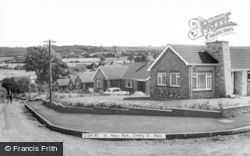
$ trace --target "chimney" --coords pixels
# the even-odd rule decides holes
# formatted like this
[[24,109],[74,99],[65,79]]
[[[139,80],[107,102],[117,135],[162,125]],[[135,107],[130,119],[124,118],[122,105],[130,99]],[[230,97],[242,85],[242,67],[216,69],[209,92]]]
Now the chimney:
[[216,97],[224,97],[231,96],[232,94],[232,88],[231,71],[231,66],[230,49],[228,41],[216,41],[214,42],[207,42],[206,45],[206,49],[208,53],[218,61],[218,66],[216,66],[215,73],[215,89]]

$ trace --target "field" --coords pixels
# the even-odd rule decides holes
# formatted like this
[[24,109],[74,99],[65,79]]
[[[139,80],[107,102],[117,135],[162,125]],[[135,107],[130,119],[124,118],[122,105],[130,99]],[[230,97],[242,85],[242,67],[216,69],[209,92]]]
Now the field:
[[[97,63],[101,60],[98,58],[66,58],[62,59],[64,63],[65,62],[66,62],[68,66],[73,67],[78,64],[86,64]],[[124,58],[106,58],[106,62],[108,63],[112,61],[115,63],[123,63],[125,60],[125,62],[129,62],[126,57],[122,57]]]
[[25,64],[23,63],[3,63],[5,64],[0,64],[0,67],[4,67],[7,66],[8,68],[12,68],[12,69],[16,67],[17,66],[22,66]]
[[5,69],[1,69],[0,72],[0,80],[1,80],[8,77],[19,77],[33,75],[36,73],[32,72],[27,72],[24,70],[13,70]]

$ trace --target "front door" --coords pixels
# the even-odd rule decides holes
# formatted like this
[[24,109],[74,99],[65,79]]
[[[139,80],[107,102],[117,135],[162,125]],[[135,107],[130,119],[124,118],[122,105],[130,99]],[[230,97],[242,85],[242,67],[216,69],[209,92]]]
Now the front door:
[[138,81],[137,84],[137,90],[140,91],[144,92],[145,94],[146,90],[145,87],[146,89],[146,85],[144,81]]

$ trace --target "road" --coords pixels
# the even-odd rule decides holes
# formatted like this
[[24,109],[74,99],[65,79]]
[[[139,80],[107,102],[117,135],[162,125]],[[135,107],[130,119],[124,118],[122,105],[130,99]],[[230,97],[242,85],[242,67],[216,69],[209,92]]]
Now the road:
[[14,102],[13,104],[0,104],[0,141],[42,141],[47,142],[62,141],[64,144],[64,156],[97,156],[101,155],[108,156],[144,155],[152,156],[165,155],[201,155],[250,155],[250,133],[228,136],[224,136],[198,139],[178,140],[150,141],[109,141],[87,140],[63,134],[49,130],[38,122],[25,108],[24,105],[18,102]]

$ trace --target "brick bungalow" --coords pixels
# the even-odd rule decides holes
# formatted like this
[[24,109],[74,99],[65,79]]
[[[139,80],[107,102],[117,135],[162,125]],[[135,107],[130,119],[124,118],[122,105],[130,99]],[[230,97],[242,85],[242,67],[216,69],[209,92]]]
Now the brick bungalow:
[[79,90],[82,90],[87,92],[90,89],[88,88],[93,88],[94,86],[94,76],[95,72],[93,71],[88,71],[90,72],[86,72],[78,73],[78,74],[75,79],[75,88]]
[[74,83],[70,80],[72,79],[67,79],[69,78],[65,79],[58,79],[57,78],[56,85],[57,90],[64,91],[69,90],[73,90],[74,88]]
[[116,65],[109,65],[105,66],[100,66],[97,70],[94,76],[94,87],[95,91],[99,92],[102,91],[106,91],[107,89],[108,88],[113,87],[117,87],[121,88],[121,78],[124,72],[126,71],[127,67],[128,66]]
[[204,46],[194,45],[180,45],[172,44],[168,45],[152,64],[149,68],[151,81],[150,84],[150,94],[152,97],[167,98],[172,98],[176,99],[183,98],[204,98],[223,97],[232,96],[233,94],[244,95],[242,96],[250,95],[250,47],[229,47],[228,41],[217,41],[208,43]]
[[94,77],[94,87],[96,91],[104,91],[108,88],[113,87],[118,87],[122,89],[123,90],[131,92],[129,93],[133,93],[136,91],[141,91],[149,94],[149,85],[150,77],[149,73],[147,70],[148,66],[149,68],[150,63],[144,62],[145,63],[140,62],[142,63],[134,63],[122,65],[118,66],[119,65],[100,66],[97,71]]
[[137,63],[133,63],[129,64],[126,70],[122,76],[121,79],[122,83],[121,81],[122,87],[121,85],[122,90],[128,91],[131,93],[132,93],[136,91],[141,91],[145,93],[149,94],[150,89],[150,72],[148,71],[147,70],[151,63],[147,62],[141,62]]

